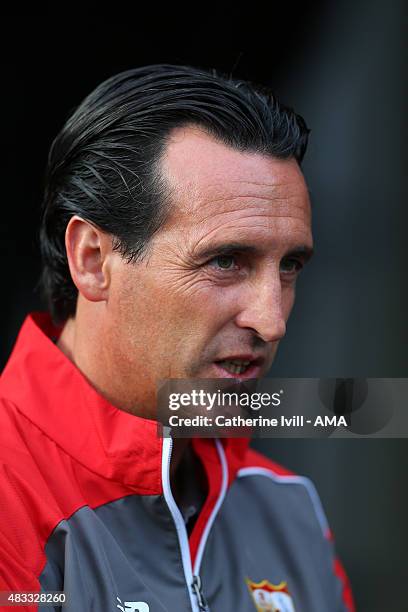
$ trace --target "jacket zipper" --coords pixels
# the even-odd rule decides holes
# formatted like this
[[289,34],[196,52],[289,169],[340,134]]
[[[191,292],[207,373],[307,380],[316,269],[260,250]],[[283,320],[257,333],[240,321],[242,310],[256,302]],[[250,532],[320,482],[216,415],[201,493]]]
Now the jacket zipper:
[[170,465],[173,442],[172,438],[163,438],[162,461],[162,473],[163,495],[171,513],[174,521],[179,541],[184,572],[189,594],[192,612],[211,612],[202,592],[201,580],[199,576],[199,571],[206,541],[208,537],[212,524],[225,496],[228,478],[226,461],[224,451],[219,440],[216,440],[217,450],[219,454],[223,473],[222,484],[219,497],[215,505],[205,528],[201,539],[199,545],[193,571],[187,531],[182,515],[172,495],[170,483]]
[[200,612],[210,612],[208,606],[208,605],[202,592],[202,588],[201,581],[200,577],[196,575],[193,576],[192,588],[197,598],[197,602],[199,607]]

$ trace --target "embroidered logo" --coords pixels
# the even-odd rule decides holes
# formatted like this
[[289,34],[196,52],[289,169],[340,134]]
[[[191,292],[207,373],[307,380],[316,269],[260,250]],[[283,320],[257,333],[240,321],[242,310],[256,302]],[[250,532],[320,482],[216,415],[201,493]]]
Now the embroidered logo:
[[147,603],[143,602],[127,601],[123,602],[119,597],[115,597],[119,603],[115,606],[122,612],[149,612],[149,606]]
[[256,583],[247,578],[246,582],[257,611],[258,612],[295,612],[293,601],[288,590],[287,583],[285,582],[275,585],[266,580]]

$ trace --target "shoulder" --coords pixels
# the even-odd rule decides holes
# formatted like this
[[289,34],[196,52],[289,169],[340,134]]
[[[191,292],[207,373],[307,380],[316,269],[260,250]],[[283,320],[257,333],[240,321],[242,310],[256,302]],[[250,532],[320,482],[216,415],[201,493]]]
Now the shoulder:
[[248,448],[245,461],[237,473],[237,480],[242,483],[243,488],[250,489],[252,496],[260,498],[266,503],[272,499],[275,507],[281,507],[283,513],[288,517],[308,517],[311,522],[318,525],[321,532],[325,538],[329,537],[330,530],[327,520],[319,495],[313,482],[307,476],[299,475],[268,458],[259,452]]
[[14,403],[8,399],[0,396],[0,463],[17,469],[23,473],[32,467],[32,447],[38,434],[37,430],[29,420],[25,417]]
[[313,552],[321,573],[325,567],[327,572],[336,577],[341,588],[344,610],[354,612],[355,608],[349,581],[340,560],[336,557],[333,538],[319,495],[312,481],[307,477],[296,474],[252,449],[248,449],[244,463],[238,471],[236,481],[236,491],[232,505],[245,511],[247,517],[252,512],[256,514],[258,524],[264,527],[263,533],[267,534],[274,526],[279,529],[279,541],[283,541],[292,552],[294,557],[299,548]]
[[246,454],[245,460],[242,469],[262,469],[269,470],[271,474],[285,476],[294,476],[295,474],[290,470],[271,460],[261,453],[251,448],[249,448]]
[[[6,572],[1,564],[6,561],[7,569],[6,576],[10,574],[8,582],[13,585],[12,577],[19,575],[26,585],[29,576],[38,576],[45,561],[43,546],[50,531],[60,520],[60,511],[50,489],[44,466],[53,462],[53,456],[46,445],[46,438],[38,428],[25,417],[14,404],[7,399],[0,398],[0,486],[2,493],[0,504],[0,546],[3,551],[0,561],[0,574]],[[35,453],[39,446],[44,447],[42,454]]]

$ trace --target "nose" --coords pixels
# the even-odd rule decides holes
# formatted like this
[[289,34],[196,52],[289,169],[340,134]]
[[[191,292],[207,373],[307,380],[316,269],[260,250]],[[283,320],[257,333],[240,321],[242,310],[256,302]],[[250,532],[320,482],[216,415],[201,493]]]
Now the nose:
[[256,333],[260,338],[266,342],[275,342],[281,340],[284,336],[286,332],[286,320],[283,307],[281,283],[279,278],[265,280],[253,286],[245,292],[245,297],[239,312],[235,320],[236,325],[241,328],[250,329]]

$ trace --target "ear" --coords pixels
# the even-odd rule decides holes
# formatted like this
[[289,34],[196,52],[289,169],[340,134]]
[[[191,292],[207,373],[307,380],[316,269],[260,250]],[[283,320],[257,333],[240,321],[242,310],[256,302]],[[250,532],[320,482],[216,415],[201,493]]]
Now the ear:
[[110,281],[110,260],[109,256],[112,252],[112,245],[111,236],[98,228],[91,223],[75,215],[70,220],[67,226],[65,236],[65,244],[70,272],[74,283],[80,293],[88,300],[94,302],[107,300]]

